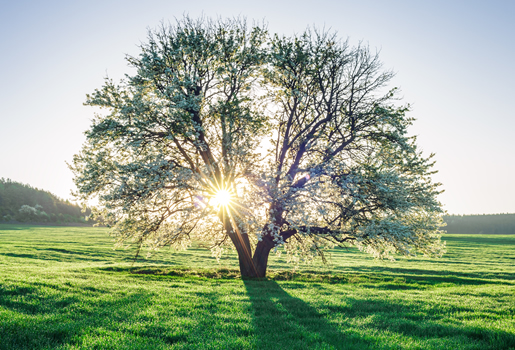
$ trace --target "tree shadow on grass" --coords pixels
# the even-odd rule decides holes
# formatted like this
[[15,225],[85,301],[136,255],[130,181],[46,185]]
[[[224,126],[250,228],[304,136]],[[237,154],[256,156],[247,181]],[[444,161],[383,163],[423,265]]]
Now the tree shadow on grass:
[[[70,282],[43,282],[39,281],[0,285],[0,350],[11,349],[75,348],[81,349],[166,349],[171,347],[183,349],[388,349],[515,349],[515,334],[495,329],[495,322],[509,314],[477,309],[472,306],[453,303],[432,304],[424,299],[393,299],[369,294],[350,297],[345,295],[343,286],[326,283],[304,283],[244,280],[245,291],[241,284],[229,280],[223,281],[190,278],[160,277],[147,274],[152,270],[146,270],[140,275],[126,275],[123,279],[130,288]],[[291,295],[287,292],[320,296],[321,302],[314,305]],[[138,283],[145,279],[160,288],[138,288]],[[471,317],[482,317],[484,322],[471,324],[463,321]],[[224,289],[226,283],[233,287]]]
[[[500,315],[494,310],[486,314],[481,315],[483,326],[477,324],[469,324],[462,322],[462,317],[453,318],[452,314],[459,314],[478,315],[477,311],[466,305],[435,306],[423,301],[391,301],[367,298],[363,299],[346,297],[344,304],[328,306],[326,312],[346,315],[348,320],[356,319],[367,320],[365,326],[371,333],[397,335],[391,339],[401,338],[409,338],[414,348],[434,349],[432,348],[493,350],[502,349],[515,349],[515,334],[497,329],[489,326],[498,320]],[[353,327],[347,320],[341,325],[348,327]],[[381,348],[385,347],[384,341]]]
[[[339,298],[333,287],[326,291],[323,285],[312,284],[307,288],[314,289],[316,294],[330,294],[336,296],[332,302],[322,304],[319,310],[300,299],[293,297],[274,281],[244,281],[253,309],[253,321],[256,334],[256,344],[258,349],[398,349],[402,348],[431,349],[515,349],[515,334],[486,326],[498,318],[498,314],[485,315],[485,326],[473,326],[461,322],[459,318],[455,320],[444,320],[454,313],[463,313],[474,314],[474,310],[466,306],[455,306],[448,310],[444,310],[440,307],[432,307],[422,300],[418,302],[375,298],[355,298],[343,296]],[[286,284],[287,289],[306,288],[303,284]],[[336,316],[337,324],[329,321],[327,315]]]
[[253,321],[256,334],[257,349],[375,349],[374,344],[351,334],[343,334],[314,308],[302,300],[292,297],[281,288],[275,281],[269,280],[258,281],[254,280],[243,280],[253,308]]

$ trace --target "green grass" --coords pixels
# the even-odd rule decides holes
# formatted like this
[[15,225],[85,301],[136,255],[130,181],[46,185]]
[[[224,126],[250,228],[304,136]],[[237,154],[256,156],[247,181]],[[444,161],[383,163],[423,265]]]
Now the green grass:
[[307,265],[292,273],[281,257],[271,258],[270,278],[264,281],[240,280],[235,256],[231,253],[217,264],[208,251],[197,245],[182,253],[165,249],[147,260],[140,259],[132,266],[133,250],[114,250],[111,239],[103,228],[43,227],[16,225],[0,225],[0,349],[515,349],[515,236],[479,235],[445,235],[449,251],[442,259],[402,258],[395,262],[376,261],[355,249],[332,250],[328,265]]

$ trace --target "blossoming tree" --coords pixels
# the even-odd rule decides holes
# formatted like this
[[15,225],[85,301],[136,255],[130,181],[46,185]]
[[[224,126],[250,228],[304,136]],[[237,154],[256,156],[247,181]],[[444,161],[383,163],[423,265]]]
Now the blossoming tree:
[[417,150],[414,137],[407,136],[407,129],[413,120],[406,116],[407,107],[397,105],[395,89],[385,90],[393,73],[383,70],[377,56],[364,46],[353,47],[329,33],[308,30],[303,35],[288,37],[268,34],[264,27],[247,25],[243,20],[184,19],[151,32],[138,57],[126,57],[135,72],[117,85],[110,80],[88,97],[86,104],[103,108],[108,112],[96,116],[86,134],[87,141],[70,166],[74,172],[79,198],[85,201],[95,198],[99,201],[96,213],[112,226],[121,243],[130,241],[156,249],[169,245],[184,249],[193,241],[210,242],[214,256],[219,256],[224,247],[232,245],[237,252],[242,276],[265,277],[269,253],[282,246],[292,260],[311,259],[333,245],[354,245],[381,258],[397,253],[412,255],[419,253],[438,257],[443,251],[438,229],[442,224],[438,185],[430,180],[432,161]]

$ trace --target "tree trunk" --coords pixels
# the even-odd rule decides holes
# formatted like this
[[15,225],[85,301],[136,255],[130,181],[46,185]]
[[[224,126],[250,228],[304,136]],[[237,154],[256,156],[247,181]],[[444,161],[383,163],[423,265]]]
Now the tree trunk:
[[252,258],[250,242],[247,233],[242,233],[233,229],[233,226],[229,220],[225,220],[223,216],[221,218],[227,233],[235,247],[238,255],[240,271],[242,277],[259,277],[253,262]]
[[[236,236],[233,242],[235,245],[238,255],[240,271],[242,277],[259,277],[253,262],[251,255],[250,243],[248,239],[248,234],[243,234],[235,233]],[[237,243],[234,242],[237,241]]]
[[266,276],[266,272],[268,263],[268,258],[271,250],[275,245],[273,241],[269,235],[265,235],[258,243],[252,259],[258,277],[262,278]]
[[[262,278],[266,277],[266,272],[268,264],[268,260],[271,249],[275,247],[275,242],[270,234],[264,234],[261,241],[259,241],[253,255],[251,253],[251,248],[249,239],[247,234],[233,229],[233,224],[228,220],[226,220],[222,213],[221,218],[227,233],[234,245],[238,254],[240,272],[242,277],[253,278]],[[297,232],[295,229],[281,231],[281,235],[285,241]]]
[[[240,270],[242,277],[253,277],[262,278],[266,277],[266,273],[268,264],[268,260],[270,252],[275,246],[275,243],[271,235],[267,234],[262,236],[262,240],[258,242],[251,261],[252,264],[250,273],[248,273],[247,260],[243,265],[246,269],[242,268],[242,258],[238,250],[240,264]],[[284,240],[288,239],[298,231],[291,229],[280,232]]]
[[[271,238],[269,236],[265,236],[262,241],[258,242],[253,256],[251,259],[250,250],[250,243],[247,234],[242,234],[234,233],[234,235],[230,235],[238,254],[239,264],[241,276],[245,278],[262,278],[266,277],[266,273],[268,262],[269,253],[275,245]],[[237,236],[241,236],[240,240]],[[235,236],[233,240],[233,236]]]
[[[275,247],[275,243],[271,235],[266,234],[262,236],[262,240],[258,242],[257,246],[252,259],[257,276],[261,278],[266,277],[266,272],[268,264],[268,259],[271,249]],[[290,229],[281,231],[281,235],[284,241],[288,240],[292,236],[298,232],[294,229]]]

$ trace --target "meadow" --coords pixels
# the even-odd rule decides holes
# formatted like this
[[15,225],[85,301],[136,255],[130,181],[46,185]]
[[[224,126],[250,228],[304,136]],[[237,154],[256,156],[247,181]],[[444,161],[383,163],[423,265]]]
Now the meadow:
[[234,254],[228,254],[218,264],[208,250],[198,244],[186,251],[163,250],[147,259],[141,258],[134,262],[134,249],[114,249],[106,228],[33,226],[1,224],[0,229],[0,349],[515,349],[515,235],[444,235],[448,252],[441,259],[401,258],[394,262],[377,261],[354,248],[331,250],[326,264],[301,265],[294,273],[282,256],[271,258],[268,279],[259,281],[240,279]]

